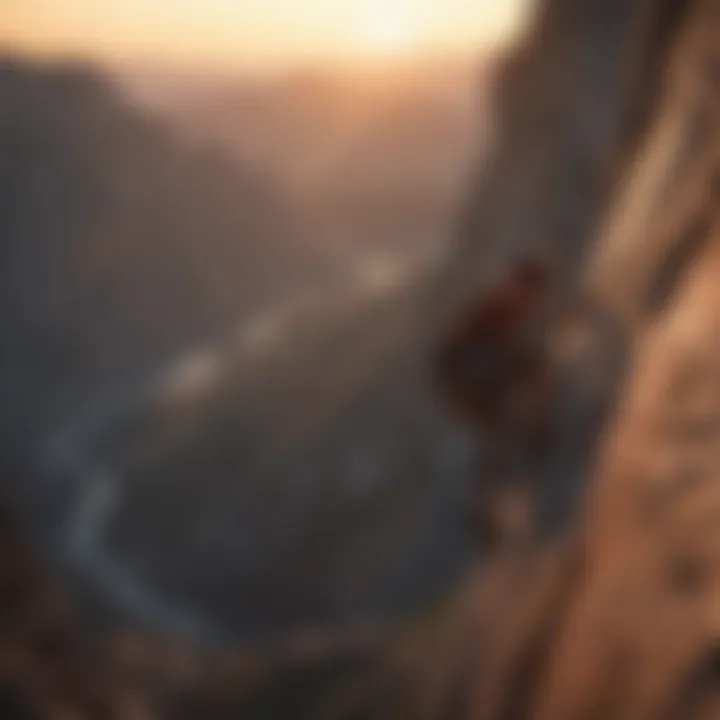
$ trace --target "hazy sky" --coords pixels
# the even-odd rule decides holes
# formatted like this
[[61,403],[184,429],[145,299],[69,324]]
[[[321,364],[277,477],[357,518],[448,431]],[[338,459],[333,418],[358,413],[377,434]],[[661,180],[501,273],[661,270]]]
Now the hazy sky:
[[234,64],[303,61],[315,58],[353,60],[384,55],[438,50],[460,52],[496,42],[513,28],[528,0],[0,0],[0,38],[4,44],[45,53],[93,54],[111,58],[140,57],[175,60],[191,60]]

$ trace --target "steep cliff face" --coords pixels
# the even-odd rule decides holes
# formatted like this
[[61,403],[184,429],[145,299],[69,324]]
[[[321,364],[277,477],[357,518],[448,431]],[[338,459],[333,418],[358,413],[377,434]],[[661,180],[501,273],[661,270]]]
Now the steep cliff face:
[[687,3],[604,0],[540,0],[525,39],[500,62],[496,94],[497,107],[493,126],[494,148],[468,195],[467,210],[460,228],[458,248],[451,255],[445,276],[451,301],[462,303],[464,295],[518,255],[536,250],[548,253],[570,283],[587,257],[587,251],[627,153],[634,154],[637,139],[655,105],[663,81],[655,71],[687,10]]
[[[717,185],[720,114],[718,79],[720,5],[716,1],[667,4],[665,23],[647,25],[639,35],[653,51],[639,64],[655,91],[629,114],[625,101],[604,107],[617,130],[610,145],[590,144],[616,160],[611,193],[598,194],[606,174],[588,160],[594,153],[573,145],[595,189],[586,196],[598,213],[579,212],[581,222],[569,236],[536,221],[537,235],[526,224],[540,208],[549,218],[573,197],[554,172],[570,154],[565,143],[574,133],[521,128],[524,117],[508,124],[507,144],[534,137],[510,157],[510,167],[528,157],[529,175],[518,185],[517,175],[502,191],[490,188],[491,208],[480,213],[485,242],[526,242],[561,246],[569,240],[589,247],[587,263],[575,267],[575,280],[615,324],[623,360],[606,390],[617,398],[610,410],[596,417],[584,460],[564,480],[589,485],[584,501],[575,510],[570,529],[545,547],[532,544],[494,556],[463,596],[455,620],[460,627],[429,674],[446,673],[442,689],[425,704],[439,717],[571,719],[580,718],[712,718],[719,712],[720,678],[718,656],[718,440],[720,369],[717,359],[720,264]],[[511,77],[504,95],[505,109],[513,83],[521,84],[514,110],[545,107],[554,91],[531,92],[535,80]],[[567,3],[548,2],[539,28],[550,37],[574,16]],[[594,96],[595,86],[591,83],[561,100],[569,115],[586,130],[585,100]],[[535,165],[533,149],[541,137],[554,144],[551,164]],[[522,55],[554,56],[537,38]],[[590,48],[589,27],[572,35],[575,47]],[[574,440],[572,433],[559,434],[552,442],[561,447]],[[592,2],[572,4],[577,12],[591,14]],[[611,44],[596,48],[596,62],[613,50]],[[536,195],[533,183],[543,176],[548,187]],[[561,45],[555,51],[567,61],[576,55]],[[497,155],[498,171],[502,173],[508,150]],[[606,18],[626,29],[628,17]],[[662,43],[648,40],[662,27]],[[516,207],[515,217],[504,220],[509,205]],[[608,84],[616,91],[624,72]]]

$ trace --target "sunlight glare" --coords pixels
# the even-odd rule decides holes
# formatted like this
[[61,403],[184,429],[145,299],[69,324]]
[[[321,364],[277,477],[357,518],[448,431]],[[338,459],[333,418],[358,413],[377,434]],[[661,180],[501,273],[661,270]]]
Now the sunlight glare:
[[386,55],[410,52],[418,39],[418,29],[411,15],[402,8],[387,9],[378,7],[365,12],[358,20],[356,33],[359,52]]
[[145,0],[67,0],[61,4],[52,0],[39,0],[34,3],[15,2],[7,7],[0,25],[0,43],[39,53],[80,53],[103,58],[142,57],[231,66],[280,65],[311,62],[332,63],[383,60],[400,56],[420,56],[426,53],[472,53],[506,43],[517,30],[532,0],[332,0],[156,0],[150,4]]

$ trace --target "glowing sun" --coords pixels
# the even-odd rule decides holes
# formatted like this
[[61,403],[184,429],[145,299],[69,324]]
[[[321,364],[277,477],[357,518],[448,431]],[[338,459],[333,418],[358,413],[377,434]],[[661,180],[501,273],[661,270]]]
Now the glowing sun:
[[375,8],[373,12],[366,12],[357,19],[355,32],[357,44],[362,52],[373,54],[399,54],[412,50],[419,39],[419,27],[410,14],[390,9]]

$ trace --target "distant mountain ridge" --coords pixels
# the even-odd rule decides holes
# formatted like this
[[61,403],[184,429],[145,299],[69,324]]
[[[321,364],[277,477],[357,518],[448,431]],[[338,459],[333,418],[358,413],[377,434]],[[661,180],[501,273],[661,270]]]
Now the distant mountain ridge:
[[[465,563],[470,541],[463,519],[464,480],[461,451],[424,389],[424,257],[408,243],[394,256],[375,255],[372,234],[359,222],[377,212],[362,204],[365,191],[346,183],[350,199],[359,200],[358,236],[344,265],[311,234],[316,226],[279,187],[207,143],[189,143],[162,122],[139,113],[103,78],[84,68],[31,66],[6,58],[0,67],[0,142],[10,150],[0,158],[5,303],[0,315],[4,351],[0,371],[0,442],[34,482],[22,491],[31,517],[92,615],[112,623],[124,618],[172,635],[217,640],[240,638],[263,642],[304,626],[391,622],[434,601]],[[453,191],[444,175],[445,199],[415,219],[416,199],[399,209],[384,235],[407,233],[415,222],[438,244]],[[381,146],[367,136],[364,152],[369,161],[409,125],[402,112],[383,127]],[[328,213],[336,206],[333,197],[324,200]]]

